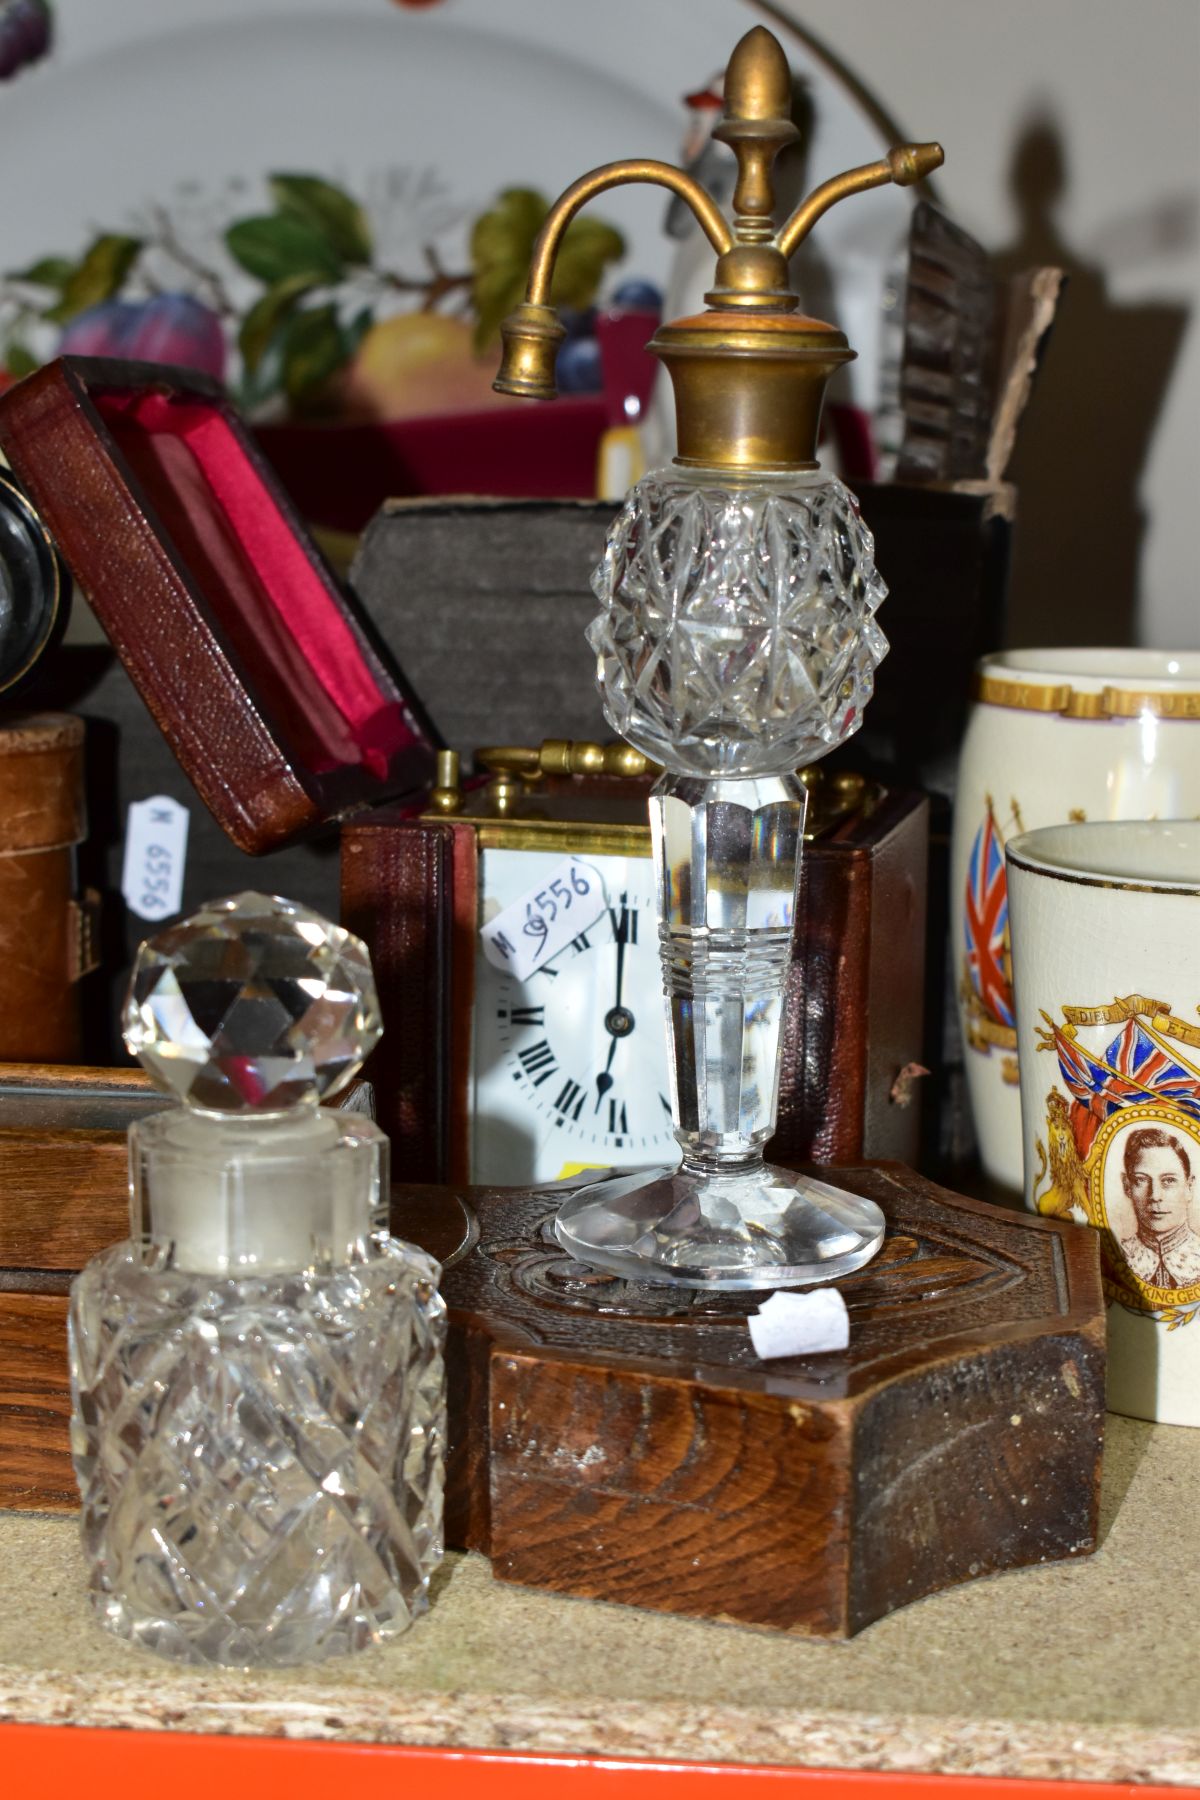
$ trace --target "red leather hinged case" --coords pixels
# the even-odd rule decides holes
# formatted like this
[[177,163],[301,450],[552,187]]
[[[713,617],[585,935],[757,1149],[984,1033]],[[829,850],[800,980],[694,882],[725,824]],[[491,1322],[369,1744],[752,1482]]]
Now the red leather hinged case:
[[82,587],[139,692],[194,787],[234,843],[251,854],[271,850],[326,823],[419,787],[430,776],[433,754],[429,733],[405,690],[373,648],[229,401],[217,385],[183,370],[103,360],[64,358],[41,369],[0,398],[0,443]]

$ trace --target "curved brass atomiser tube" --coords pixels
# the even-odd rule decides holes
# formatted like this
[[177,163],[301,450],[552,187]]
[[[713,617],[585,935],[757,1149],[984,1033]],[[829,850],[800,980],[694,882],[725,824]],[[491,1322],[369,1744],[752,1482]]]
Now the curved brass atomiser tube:
[[778,235],[776,242],[785,257],[790,258],[820,217],[835,204],[854,194],[891,183],[900,186],[911,185],[929,175],[943,163],[945,153],[937,142],[895,146],[884,159],[846,172],[823,183],[801,202]]
[[653,160],[631,159],[604,165],[583,176],[564,191],[546,217],[533,247],[525,301],[503,321],[500,328],[504,350],[501,368],[492,386],[498,391],[527,398],[556,398],[555,362],[566,331],[549,301],[553,274],[561,239],[575,214],[595,196],[616,186],[643,183],[664,187],[681,197],[690,207],[718,256],[732,249],[733,237],[719,207],[699,182],[674,166]]
[[649,184],[669,189],[688,204],[714,250],[720,255],[732,247],[733,235],[717,204],[699,182],[675,166],[653,160],[631,159],[605,164],[576,180],[557,200],[542,225],[532,252],[526,299],[531,304],[548,304],[553,270],[561,238],[576,213],[595,196],[618,185]]

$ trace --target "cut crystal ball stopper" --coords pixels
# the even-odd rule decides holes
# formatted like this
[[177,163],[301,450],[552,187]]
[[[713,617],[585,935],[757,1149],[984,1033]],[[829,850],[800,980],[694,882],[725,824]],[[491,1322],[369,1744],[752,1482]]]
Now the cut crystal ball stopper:
[[122,1018],[125,1045],[140,1060],[156,1084],[195,1109],[231,1115],[262,1116],[321,1101],[345,1087],[378,1040],[383,1027],[368,953],[359,938],[304,906],[279,897],[247,892],[209,904],[140,945]]

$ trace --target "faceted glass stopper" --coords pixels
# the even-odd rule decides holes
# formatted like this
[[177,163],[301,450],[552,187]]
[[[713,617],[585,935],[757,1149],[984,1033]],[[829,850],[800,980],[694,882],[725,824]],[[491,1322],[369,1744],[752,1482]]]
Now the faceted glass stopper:
[[249,892],[211,903],[140,945],[122,1019],[125,1042],[157,1084],[195,1108],[232,1114],[275,1113],[334,1094],[353,1076],[380,1037],[382,1026],[369,955],[361,940],[304,906],[278,897]]

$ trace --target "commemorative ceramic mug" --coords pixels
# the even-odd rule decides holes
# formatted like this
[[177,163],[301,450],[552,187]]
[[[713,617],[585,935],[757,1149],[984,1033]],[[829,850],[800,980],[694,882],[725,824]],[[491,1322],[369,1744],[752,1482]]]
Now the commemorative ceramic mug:
[[1069,821],[1200,816],[1200,652],[1111,649],[1014,650],[985,658],[977,668],[975,698],[959,765],[951,859],[952,954],[972,1115],[983,1165],[992,1179],[1018,1194],[1023,1184],[1017,1047],[1010,961],[1004,843],[1015,833]]
[[1108,1401],[1113,1410],[1168,1423],[1200,1426],[1200,821],[1127,821],[1049,827],[1016,837],[1007,848],[1027,1206],[1043,1215],[1070,1218],[1099,1230],[1108,1322]]

